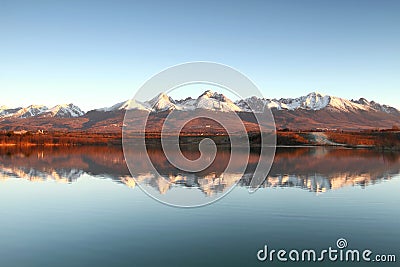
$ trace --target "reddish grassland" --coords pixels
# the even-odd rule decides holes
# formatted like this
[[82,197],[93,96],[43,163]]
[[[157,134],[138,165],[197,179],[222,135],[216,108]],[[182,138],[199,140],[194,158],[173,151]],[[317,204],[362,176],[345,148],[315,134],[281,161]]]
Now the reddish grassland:
[[384,130],[380,131],[371,131],[355,132],[357,133],[351,132],[350,133],[344,132],[326,132],[327,137],[334,142],[338,143],[345,144],[352,146],[369,146],[390,149],[396,149],[396,150],[400,149],[400,131],[395,131]]
[[[352,132],[334,131],[322,131],[318,132],[306,131],[277,131],[277,144],[280,145],[338,145],[350,147],[368,147],[381,149],[400,150],[400,131],[396,130],[367,130],[363,131]],[[328,143],[319,143],[314,137],[316,133],[324,135]]]
[[121,134],[115,133],[103,133],[71,132],[61,132],[43,133],[45,134],[38,133],[34,133],[28,132],[20,134],[16,134],[11,132],[0,133],[0,145],[6,145],[29,146],[34,145],[57,146],[84,145],[116,145],[121,144]]
[[[368,147],[381,149],[400,150],[400,131],[396,130],[387,130],[365,131],[352,132],[332,131],[322,131],[318,132],[308,131],[277,131],[277,145],[286,146],[313,145],[338,145],[350,147]],[[95,145],[121,145],[122,134],[120,133],[68,132],[34,133],[31,132],[17,133],[11,132],[0,132],[0,146],[7,146],[11,145],[20,146],[31,146],[35,145],[48,146]],[[323,134],[328,142],[322,143],[314,138],[316,133]],[[227,133],[222,133],[213,139],[217,142],[227,143],[224,137]],[[252,144],[258,143],[259,139],[255,133],[249,133],[250,141]],[[146,138],[151,140],[160,138],[159,134],[152,135],[146,133]],[[186,137],[187,142],[193,142],[193,133],[186,135],[181,135],[181,137]],[[198,135],[199,138],[210,137],[207,133]]]

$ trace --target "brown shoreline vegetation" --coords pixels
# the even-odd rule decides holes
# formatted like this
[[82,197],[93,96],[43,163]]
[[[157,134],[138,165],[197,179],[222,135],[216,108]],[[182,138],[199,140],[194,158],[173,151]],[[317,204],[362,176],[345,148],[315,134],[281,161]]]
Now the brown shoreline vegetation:
[[[347,132],[343,131],[277,131],[277,145],[291,145],[295,146],[304,145],[337,146],[340,146],[352,148],[371,148],[383,150],[400,150],[400,131],[389,129],[377,130],[351,131]],[[320,136],[324,136],[325,140],[316,140],[316,136]]]
[[6,132],[0,132],[0,145],[5,146],[11,146],[9,145],[18,146],[63,146],[86,145],[117,145],[121,144],[121,134],[103,133],[73,132],[41,132],[19,131],[10,131]]
[[[371,148],[383,150],[400,150],[400,131],[396,129],[375,130],[353,131],[293,131],[286,129],[276,131],[277,146],[339,146],[357,148]],[[0,146],[75,146],[86,145],[109,146],[122,144],[122,133],[97,133],[81,131],[71,132],[41,132],[19,131],[2,131],[0,134]],[[205,134],[200,135],[184,134],[180,135],[181,144],[194,144],[206,137],[214,139],[217,144],[225,145],[229,142],[229,138],[224,134],[219,135]],[[159,133],[146,134],[146,139],[149,145],[158,143],[160,137]],[[260,133],[249,133],[250,145],[258,146],[260,138]]]

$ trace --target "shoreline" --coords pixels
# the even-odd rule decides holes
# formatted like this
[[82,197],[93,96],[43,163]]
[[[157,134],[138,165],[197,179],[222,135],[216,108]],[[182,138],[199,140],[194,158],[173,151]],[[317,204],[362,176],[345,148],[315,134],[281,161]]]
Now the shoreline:
[[[383,150],[400,151],[400,131],[386,131],[368,131],[352,132],[330,131],[277,131],[275,136],[263,133],[263,138],[272,138],[276,138],[276,147],[311,147],[315,146],[334,147],[341,147],[355,149],[374,149]],[[16,134],[8,132],[9,133],[0,133],[0,147],[25,146],[23,147],[36,146],[52,146],[56,147],[61,146],[122,146],[122,133],[103,133],[81,132],[62,132],[32,133]],[[205,138],[209,138],[213,140],[217,146],[230,146],[230,141],[229,136],[225,135],[208,133],[203,133],[200,135],[186,134],[181,134],[179,138],[181,145],[196,145]],[[261,143],[261,133],[249,132],[247,136],[243,136],[243,138],[248,138],[251,147],[260,147]],[[156,133],[146,134],[146,145],[161,145],[160,134]],[[132,140],[138,135],[132,135]],[[273,142],[269,139],[269,144]]]

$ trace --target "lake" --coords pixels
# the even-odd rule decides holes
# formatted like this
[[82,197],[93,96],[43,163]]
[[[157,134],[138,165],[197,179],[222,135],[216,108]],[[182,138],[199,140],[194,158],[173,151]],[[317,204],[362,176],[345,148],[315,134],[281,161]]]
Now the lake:
[[[230,173],[220,177],[229,159],[229,151],[218,151],[216,161],[205,171],[194,174],[178,172],[166,162],[162,152],[155,148],[148,152],[160,175],[148,173],[133,173],[136,179],[131,178],[121,147],[22,147],[0,147],[0,266],[228,266],[272,266],[271,261],[259,262],[256,253],[266,245],[272,249],[323,249],[336,246],[338,238],[346,238],[349,248],[363,250],[368,249],[377,254],[394,254],[400,260],[400,208],[400,153],[368,150],[320,147],[278,148],[269,176],[255,193],[249,193],[250,178],[253,170],[251,166],[257,159],[257,153],[251,154],[244,178]],[[197,202],[217,201],[208,205],[195,208],[179,208],[166,205],[154,199],[168,201],[171,196]],[[364,266],[365,263],[325,262],[322,266]],[[322,263],[279,263],[275,260],[273,266],[311,265],[318,266]],[[368,266],[397,266],[396,263],[372,263]],[[135,155],[135,164],[142,165],[142,155]],[[197,151],[187,150],[186,156],[195,158]]]

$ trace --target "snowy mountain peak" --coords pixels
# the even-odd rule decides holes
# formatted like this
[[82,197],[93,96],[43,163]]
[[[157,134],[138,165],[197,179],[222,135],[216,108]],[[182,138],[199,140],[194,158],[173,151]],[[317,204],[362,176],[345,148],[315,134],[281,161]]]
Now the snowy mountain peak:
[[399,113],[399,109],[398,111],[397,109],[387,105],[377,103],[374,101],[368,101],[368,100],[364,98],[360,98],[359,100],[351,100],[351,102],[369,107],[371,109],[377,111],[381,111],[387,113]]
[[42,105],[30,105],[24,108],[18,107],[20,108],[14,108],[0,109],[0,118],[19,118],[42,117],[53,117],[66,118],[77,117],[81,116],[85,114],[80,108],[72,104],[60,104],[62,105],[57,105],[50,109],[46,106]]
[[195,104],[195,108],[206,109],[215,111],[230,112],[237,111],[241,111],[241,108],[239,107],[228,98],[225,95],[214,92],[210,90],[208,90],[198,97],[194,104]]
[[253,97],[248,98],[244,100],[240,100],[235,103],[245,111],[263,112],[265,106],[266,106],[272,109],[283,110],[295,110],[299,109],[310,110],[317,110],[328,109],[335,112],[373,111],[381,111],[387,113],[400,113],[397,109],[385,105],[381,105],[372,101],[370,102],[364,98],[360,98],[359,100],[349,100],[324,94],[317,92],[312,92],[306,95],[296,98],[268,99]]
[[214,94],[215,93],[211,90],[207,90],[202,94],[201,93],[200,97],[204,96],[208,97],[212,97]]
[[366,105],[369,105],[370,103],[367,99],[363,98],[358,99],[360,100],[352,100],[354,99],[350,100],[355,103]]
[[133,99],[129,99],[131,100],[124,101],[116,104],[110,107],[97,109],[97,111],[101,111],[106,112],[110,111],[123,110],[129,110],[133,109],[140,110],[145,110],[149,111],[150,109],[145,104],[140,102]]
[[47,112],[45,112],[40,116],[47,117],[60,117],[64,118],[79,117],[84,115],[85,114],[79,107],[74,105],[71,103],[69,104],[65,104],[57,105],[52,108]]
[[312,96],[323,97],[327,95],[318,91],[312,91],[314,92],[310,92],[307,96]]
[[0,117],[4,117],[3,116],[8,114],[9,107],[2,105],[4,106],[0,106]]
[[210,91],[212,90],[208,90],[203,93],[203,94],[199,96],[199,98],[204,97],[216,99],[218,101],[226,102],[231,101],[224,95],[216,92]]
[[313,110],[319,110],[324,108],[330,103],[331,97],[327,95],[319,93],[320,92],[312,92],[305,96],[300,97],[295,99],[289,103],[287,101],[285,104],[292,108],[296,109],[299,108]]
[[386,105],[382,105],[373,101],[369,101],[364,98],[357,100],[349,100],[324,94],[319,92],[312,92],[306,95],[295,98],[268,99],[255,97],[255,96],[234,102],[222,94],[208,90],[195,99],[190,97],[180,100],[174,100],[163,92],[150,100],[142,103],[134,100],[131,100],[117,104],[110,108],[100,109],[101,111],[105,111],[133,109],[145,110],[151,112],[156,112],[170,110],[180,110],[185,111],[197,109],[205,109],[214,111],[229,112],[235,112],[239,111],[250,112],[263,112],[266,107],[278,110],[311,110],[315,111],[325,109],[335,112],[375,111],[379,111],[387,113],[400,113],[397,109]]
[[175,101],[170,97],[164,93],[161,93],[157,95],[157,96],[150,100],[145,102],[147,104],[155,111],[162,111],[175,109],[179,108],[175,105]]
[[21,109],[10,116],[14,117],[23,118],[33,117],[38,115],[48,110],[48,107],[47,107],[43,105],[31,105],[29,106]]
[[319,110],[324,108],[328,106],[331,100],[330,96],[317,92],[313,92],[303,96],[296,98],[282,98],[278,100],[276,99],[268,99],[253,97],[248,98],[244,100],[240,100],[235,103],[238,105],[245,111],[263,112],[265,107],[271,108],[279,110],[294,110],[298,109],[315,110]]

